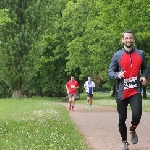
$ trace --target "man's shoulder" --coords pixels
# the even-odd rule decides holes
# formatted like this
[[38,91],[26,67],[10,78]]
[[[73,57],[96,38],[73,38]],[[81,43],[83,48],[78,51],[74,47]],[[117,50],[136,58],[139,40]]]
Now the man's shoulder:
[[124,49],[121,49],[117,51],[113,54],[115,55],[119,55],[125,53]]
[[135,52],[144,53],[144,51],[142,50],[138,50],[140,49],[135,48]]
[[144,51],[143,50],[135,49],[135,52],[142,57],[143,57],[144,53]]
[[113,56],[113,59],[120,59],[123,55],[125,53],[124,49],[119,49],[121,50],[116,51]]
[[92,81],[93,86],[96,84],[94,83],[96,82]]
[[71,83],[73,81],[70,80],[66,82],[68,83],[67,84]]
[[78,82],[79,81],[75,80],[72,82],[71,80],[71,83],[76,84],[78,84]]

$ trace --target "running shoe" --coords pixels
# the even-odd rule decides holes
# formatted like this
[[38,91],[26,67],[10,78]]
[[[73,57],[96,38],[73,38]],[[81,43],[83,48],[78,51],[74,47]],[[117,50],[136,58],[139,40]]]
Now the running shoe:
[[69,106],[69,110],[71,110],[71,106]]
[[93,107],[89,106],[89,110],[92,110],[92,108]]
[[130,131],[131,139],[132,144],[137,144],[138,142],[138,135],[137,137],[136,131]]
[[87,102],[86,107],[87,109],[89,106]]
[[74,111],[74,106],[72,106],[72,111]]
[[122,146],[121,150],[129,150],[128,145],[130,144],[126,141],[124,141],[122,142]]

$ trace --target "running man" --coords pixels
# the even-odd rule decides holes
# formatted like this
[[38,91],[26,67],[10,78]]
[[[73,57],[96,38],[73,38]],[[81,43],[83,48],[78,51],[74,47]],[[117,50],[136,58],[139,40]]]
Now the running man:
[[95,83],[93,82],[91,77],[88,77],[88,81],[85,82],[84,87],[87,94],[87,100],[86,109],[87,107],[90,111],[92,108],[91,105],[92,107],[93,92],[93,88],[95,88]]
[[120,50],[115,53],[114,54],[111,61],[109,68],[109,76],[111,79],[115,79],[118,81],[117,88],[117,94],[116,99],[117,105],[117,109],[119,116],[119,130],[122,140],[122,150],[129,150],[128,145],[129,145],[127,141],[127,131],[126,122],[125,124],[127,117],[127,107],[129,103],[132,111],[132,118],[131,125],[129,129],[131,137],[131,140],[132,144],[136,144],[138,141],[138,137],[136,131],[136,129],[140,121],[142,114],[142,104],[141,87],[141,83],[144,87],[146,84],[146,78],[148,74],[148,71],[146,63],[145,56],[144,52],[133,47],[133,44],[135,41],[133,34],[130,30],[128,30],[123,32],[122,37],[122,42],[125,46]]
[[69,100],[69,110],[74,110],[75,100],[76,95],[77,91],[78,87],[79,89],[79,84],[78,83],[74,78],[74,76],[71,76],[71,80],[66,83],[66,88]]

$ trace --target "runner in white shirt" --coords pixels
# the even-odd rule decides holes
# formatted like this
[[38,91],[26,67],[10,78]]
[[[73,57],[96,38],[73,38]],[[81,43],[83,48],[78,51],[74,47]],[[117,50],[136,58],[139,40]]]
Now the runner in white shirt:
[[93,88],[95,88],[95,83],[93,82],[91,77],[88,77],[88,81],[85,82],[84,87],[87,94],[87,100],[86,109],[87,107],[90,111],[92,108],[91,105],[92,107],[93,92]]

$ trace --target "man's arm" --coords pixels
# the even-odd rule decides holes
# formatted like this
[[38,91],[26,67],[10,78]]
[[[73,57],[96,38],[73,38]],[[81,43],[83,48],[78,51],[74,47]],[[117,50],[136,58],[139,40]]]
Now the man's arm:
[[140,76],[147,78],[148,74],[148,70],[146,62],[146,60],[144,52],[143,53],[143,59],[141,67],[141,73],[142,75]]
[[141,81],[143,86],[147,85],[146,84],[146,79],[148,75],[148,70],[147,66],[144,52],[143,53],[143,59],[141,67],[141,75],[142,73],[140,80]]
[[87,88],[86,81],[84,85],[85,86],[83,86],[86,91]]
[[119,79],[118,74],[119,76],[119,72],[116,72],[118,65],[117,59],[115,54],[114,54],[111,60],[111,62],[109,66],[108,74],[111,79]]
[[69,94],[69,91],[67,83],[66,86],[67,94]]
[[95,82],[93,82],[93,88],[95,88]]
[[68,90],[68,87],[66,83],[66,90]]
[[78,81],[77,84],[75,87],[75,89],[78,89],[79,87]]

